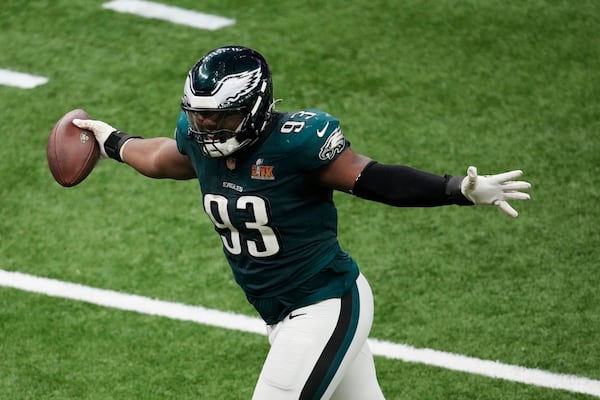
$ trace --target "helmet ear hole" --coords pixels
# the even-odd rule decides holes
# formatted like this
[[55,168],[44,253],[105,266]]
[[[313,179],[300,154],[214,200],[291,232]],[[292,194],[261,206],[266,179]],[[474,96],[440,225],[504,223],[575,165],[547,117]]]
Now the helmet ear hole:
[[[190,112],[211,111],[219,112],[244,109],[248,110],[247,120],[244,120],[238,129],[227,128],[234,134],[235,142],[229,139],[222,143],[228,154],[221,155],[223,151],[214,152],[217,157],[225,156],[251,144],[262,134],[272,114],[273,100],[273,91],[271,74],[269,66],[263,56],[254,50],[241,46],[226,46],[212,50],[199,60],[190,71],[185,83],[181,106],[188,115],[188,120],[191,134],[197,138],[202,135],[207,133],[190,122]],[[205,145],[202,140],[198,140],[200,147]],[[216,143],[209,143],[214,147]]]

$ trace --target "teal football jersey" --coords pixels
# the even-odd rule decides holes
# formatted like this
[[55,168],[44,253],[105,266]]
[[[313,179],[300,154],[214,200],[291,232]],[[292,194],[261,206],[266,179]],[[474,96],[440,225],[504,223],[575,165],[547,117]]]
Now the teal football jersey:
[[323,111],[309,109],[291,113],[277,113],[258,143],[229,158],[216,159],[203,156],[200,147],[188,134],[188,124],[185,114],[181,114],[177,124],[176,139],[179,151],[190,158],[199,180],[204,210],[212,222],[223,243],[223,249],[236,281],[246,293],[247,297],[267,323],[275,323],[293,309],[321,300],[342,295],[358,275],[358,268],[352,258],[340,248],[337,238],[337,213],[333,200],[333,191],[317,184],[310,176],[319,168],[331,162],[350,144],[344,136],[336,119]]

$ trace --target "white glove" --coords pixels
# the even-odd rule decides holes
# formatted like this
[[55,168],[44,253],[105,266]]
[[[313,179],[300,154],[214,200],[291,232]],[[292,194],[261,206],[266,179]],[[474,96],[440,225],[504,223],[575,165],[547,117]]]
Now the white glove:
[[467,171],[467,175],[463,180],[461,184],[461,190],[464,196],[477,205],[496,205],[502,211],[510,216],[514,217],[518,217],[518,212],[508,204],[507,200],[527,200],[531,197],[527,194],[519,191],[529,189],[531,186],[529,182],[521,181],[514,181],[512,180],[519,177],[524,173],[520,170],[516,170],[495,175],[483,176],[478,176],[476,167],[470,166]]
[[102,158],[108,158],[104,146],[105,142],[112,132],[118,130],[103,121],[95,120],[90,120],[74,119],[73,122],[77,127],[90,131],[93,133],[99,145]]

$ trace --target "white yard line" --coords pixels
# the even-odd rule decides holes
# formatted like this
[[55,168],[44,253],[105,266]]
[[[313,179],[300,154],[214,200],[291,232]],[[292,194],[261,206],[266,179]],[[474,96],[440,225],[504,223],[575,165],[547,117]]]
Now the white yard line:
[[168,21],[177,24],[184,25],[196,28],[210,30],[215,30],[235,24],[235,20],[223,17],[180,8],[159,3],[140,0],[115,0],[102,4],[103,8],[110,9],[118,12],[134,14],[142,17],[158,19]]
[[[260,319],[238,314],[178,303],[170,302],[67,282],[20,273],[7,271],[0,269],[0,285],[25,291],[85,302],[102,306],[179,320],[188,321],[234,330],[266,335],[264,322]],[[578,376],[555,373],[512,365],[429,349],[420,349],[405,345],[370,338],[369,342],[374,354],[388,358],[423,364],[542,387],[586,394],[600,397],[600,381]]]
[[[134,14],[143,17],[163,20],[200,29],[211,30],[215,30],[235,24],[235,19],[226,18],[221,16],[213,15],[154,2],[139,0],[115,0],[103,4],[102,7],[106,9],[110,9],[118,12]],[[4,69],[0,69],[0,85],[29,89],[42,85],[48,82],[48,78]]]
[[578,376],[555,373],[513,365],[504,364],[497,361],[492,361],[429,349],[420,349],[406,345],[382,341],[375,339],[370,339],[370,345],[374,354],[389,358],[418,363],[479,375],[542,387],[586,394],[600,397],[600,381]]
[[0,69],[0,85],[11,86],[20,88],[27,89],[33,88],[44,84],[48,82],[48,78],[4,69]]

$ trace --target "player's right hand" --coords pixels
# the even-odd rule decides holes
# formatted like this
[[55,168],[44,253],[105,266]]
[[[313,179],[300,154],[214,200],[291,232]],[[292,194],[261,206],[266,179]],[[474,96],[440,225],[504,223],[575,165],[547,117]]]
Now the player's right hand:
[[104,144],[111,133],[116,131],[116,129],[110,125],[102,121],[96,120],[90,120],[74,119],[73,122],[77,127],[90,131],[93,133],[99,145],[102,157],[103,158],[108,158],[108,156],[105,149]]

